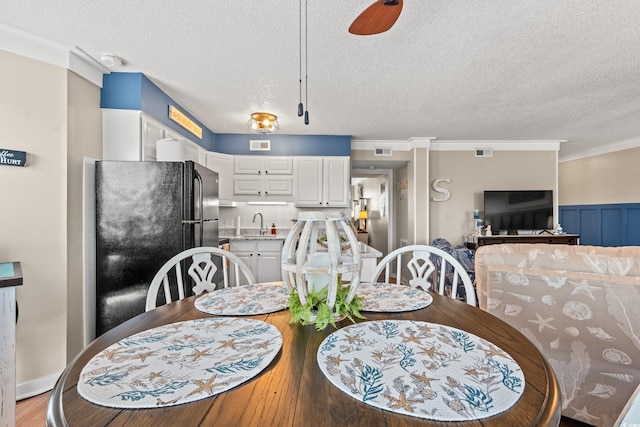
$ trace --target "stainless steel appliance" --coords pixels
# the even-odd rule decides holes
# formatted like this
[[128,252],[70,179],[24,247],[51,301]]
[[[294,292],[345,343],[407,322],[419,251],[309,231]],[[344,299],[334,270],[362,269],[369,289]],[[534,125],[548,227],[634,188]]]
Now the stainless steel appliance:
[[144,311],[147,289],[155,274],[166,261],[182,250],[198,246],[218,246],[218,174],[191,161],[181,162],[171,162],[97,161],[96,166],[96,337]]

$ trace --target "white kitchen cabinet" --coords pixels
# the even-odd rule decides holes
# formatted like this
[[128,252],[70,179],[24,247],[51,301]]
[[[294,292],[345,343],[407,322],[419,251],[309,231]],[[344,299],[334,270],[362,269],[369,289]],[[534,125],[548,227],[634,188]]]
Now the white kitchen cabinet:
[[253,156],[236,156],[234,163],[234,174],[251,175],[293,175],[293,159],[290,157],[275,157]]
[[219,177],[219,200],[220,206],[231,206],[233,202],[234,198],[233,199],[234,158],[232,155],[214,152],[206,152],[206,166],[207,168],[217,172]]
[[174,133],[170,128],[166,127],[159,122],[149,117],[140,111],[111,109],[103,109],[103,160],[122,160],[139,161],[144,160],[151,161],[156,160],[156,142],[161,139],[173,137]]
[[[257,283],[278,281],[282,281],[281,272],[281,253],[284,241],[283,239],[257,239],[253,240],[237,239],[230,240],[230,251],[236,255],[245,262],[252,272],[257,282]],[[246,285],[246,279],[241,278],[240,285]]]
[[166,137],[156,141],[155,145],[156,153],[155,157],[157,161],[185,161],[190,160],[206,167],[206,151],[201,146],[178,135],[172,134],[170,136],[168,132],[166,132]]
[[349,201],[350,157],[304,157],[296,158],[295,166],[294,204],[299,207],[349,207]]
[[293,158],[287,157],[236,156],[234,160],[234,169],[233,190],[234,196],[252,196],[251,199],[262,198],[268,198],[272,200],[290,201],[293,193]]
[[261,176],[241,175],[239,176],[234,176],[233,193],[236,195],[249,195],[257,197],[265,197],[281,195],[291,195],[293,191],[293,178],[290,176]]

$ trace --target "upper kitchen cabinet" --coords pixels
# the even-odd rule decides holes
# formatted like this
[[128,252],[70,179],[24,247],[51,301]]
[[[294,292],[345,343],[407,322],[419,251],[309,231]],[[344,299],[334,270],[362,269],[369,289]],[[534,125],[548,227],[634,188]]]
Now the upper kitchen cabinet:
[[129,160],[133,161],[150,160],[156,160],[156,141],[165,138],[165,130],[164,126],[138,111],[110,109],[103,109],[103,160]]
[[198,145],[191,141],[189,141],[176,135],[172,135],[171,132],[165,131],[166,137],[156,141],[156,160],[161,161],[184,161],[191,160],[203,166],[207,167],[207,151]]
[[289,157],[236,156],[234,160],[234,169],[233,192],[235,200],[242,199],[253,200],[267,198],[270,200],[287,201],[291,200],[293,192],[293,159]]
[[[176,132],[140,111],[112,109],[103,109],[103,160],[112,160],[144,161],[165,160],[193,160],[205,166],[206,160],[206,151],[196,144],[186,140]],[[157,141],[171,139],[176,141],[173,145],[169,144],[165,146],[166,150],[162,153],[164,157],[158,159]]]
[[234,174],[259,175],[293,175],[293,159],[290,157],[274,157],[252,156],[236,156],[234,163]]
[[220,206],[232,206],[234,197],[233,192],[233,186],[234,156],[226,154],[214,152],[206,152],[206,167],[209,169],[217,172],[219,177],[219,200]]
[[350,157],[334,156],[336,157],[300,157],[295,159],[295,167],[294,204],[299,207],[349,207],[348,197],[350,168]]

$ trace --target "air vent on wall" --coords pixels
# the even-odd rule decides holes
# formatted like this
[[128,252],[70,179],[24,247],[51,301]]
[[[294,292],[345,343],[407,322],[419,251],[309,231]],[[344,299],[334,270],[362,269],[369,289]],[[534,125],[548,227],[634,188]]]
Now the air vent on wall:
[[475,156],[476,157],[492,157],[493,153],[492,154],[492,149],[488,148],[478,148],[474,150]]
[[250,151],[270,151],[270,140],[250,140]]
[[392,151],[391,148],[375,148],[374,152],[374,156],[390,156],[392,155]]

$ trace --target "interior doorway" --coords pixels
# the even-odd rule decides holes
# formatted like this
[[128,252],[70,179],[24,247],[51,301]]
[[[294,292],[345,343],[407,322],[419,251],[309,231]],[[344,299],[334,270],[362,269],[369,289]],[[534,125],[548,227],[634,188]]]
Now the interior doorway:
[[[353,169],[351,173],[352,197],[351,213],[355,223],[366,222],[367,244],[382,252],[384,256],[393,250],[394,234],[394,208],[393,203],[395,196],[393,182],[393,169]],[[366,212],[366,219],[360,219],[362,210]]]

